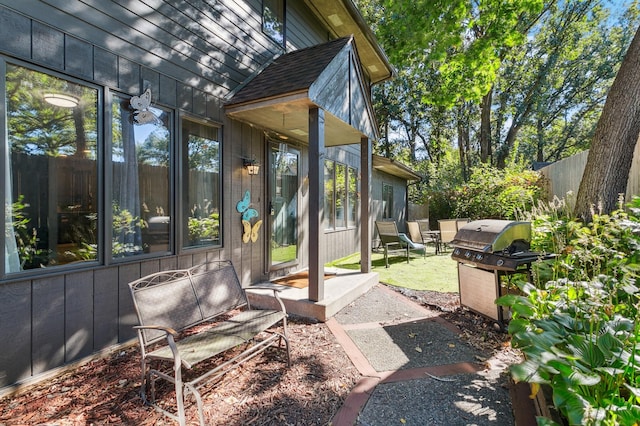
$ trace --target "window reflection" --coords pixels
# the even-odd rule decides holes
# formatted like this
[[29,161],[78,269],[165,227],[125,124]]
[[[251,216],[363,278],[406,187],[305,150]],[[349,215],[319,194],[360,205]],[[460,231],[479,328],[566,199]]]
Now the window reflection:
[[358,182],[357,169],[350,167],[348,169],[348,215],[347,220],[348,226],[356,226],[358,193]]
[[4,143],[5,177],[5,271],[9,273],[18,271],[97,259],[97,127],[97,90],[70,81],[15,65],[6,64],[7,138]]
[[182,145],[184,166],[182,195],[184,209],[183,216],[185,220],[183,224],[183,246],[188,247],[207,245],[220,245],[220,208],[221,204],[220,187],[220,145],[218,139],[218,128],[184,119],[182,127]]
[[297,193],[298,189],[299,173],[298,167],[299,155],[298,151],[285,144],[275,145],[271,145],[271,157],[270,161],[271,171],[269,175],[270,209],[271,236],[270,253],[272,266],[292,262],[297,259],[298,225],[298,200]]
[[170,113],[156,107],[149,108],[155,119],[148,123],[140,124],[134,120],[134,112],[127,98],[115,96],[112,107],[113,145],[112,153],[113,175],[113,186],[112,203],[113,225],[112,254],[114,258],[137,255],[144,253],[169,251],[170,219],[169,201],[170,191],[169,171]]
[[331,229],[335,228],[335,180],[334,169],[335,163],[330,160],[325,160],[324,167],[325,198],[324,213],[325,229]]
[[263,0],[263,25],[262,23],[263,32],[280,45],[284,45],[285,37],[285,7],[284,0]]

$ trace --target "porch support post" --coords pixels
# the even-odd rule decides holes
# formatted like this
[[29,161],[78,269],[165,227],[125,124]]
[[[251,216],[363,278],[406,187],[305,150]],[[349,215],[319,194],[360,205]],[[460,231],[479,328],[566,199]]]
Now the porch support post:
[[309,109],[309,239],[309,300],[317,302],[322,301],[324,297],[324,240],[323,223],[324,197],[324,170],[325,148],[325,121],[324,110],[314,107]]
[[372,159],[372,145],[370,139],[362,136],[360,146],[360,153],[361,159],[360,172],[361,176],[360,185],[360,212],[361,256],[361,273],[369,273],[372,269],[371,261],[372,241],[372,233],[371,212],[370,208],[371,204]]

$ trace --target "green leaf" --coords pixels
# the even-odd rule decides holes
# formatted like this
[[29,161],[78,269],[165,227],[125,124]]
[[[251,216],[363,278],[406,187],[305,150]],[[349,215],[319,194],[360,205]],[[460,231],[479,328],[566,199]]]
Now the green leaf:
[[539,383],[549,383],[549,380],[541,375],[538,364],[533,362],[529,360],[525,360],[525,361],[519,364],[511,365],[510,370],[513,378],[516,382]]
[[567,418],[570,425],[580,425],[584,424],[584,414],[587,409],[591,407],[589,403],[572,389],[568,388],[565,384],[553,382],[553,403]]

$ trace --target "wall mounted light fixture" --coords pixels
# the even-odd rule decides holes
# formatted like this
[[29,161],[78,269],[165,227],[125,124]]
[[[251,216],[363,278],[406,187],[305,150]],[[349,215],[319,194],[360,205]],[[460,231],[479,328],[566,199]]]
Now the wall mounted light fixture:
[[243,167],[246,168],[249,175],[258,175],[260,166],[258,162],[254,159],[245,159],[247,158],[243,159]]

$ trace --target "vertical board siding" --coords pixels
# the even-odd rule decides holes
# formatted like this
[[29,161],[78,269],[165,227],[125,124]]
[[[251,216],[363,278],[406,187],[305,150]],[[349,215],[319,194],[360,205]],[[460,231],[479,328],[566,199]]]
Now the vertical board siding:
[[17,282],[0,286],[0,341],[3,342],[0,352],[0,388],[31,376],[31,358],[32,352],[31,331],[32,295],[30,282]]
[[65,70],[73,74],[86,79],[91,79],[93,76],[93,50],[91,44],[71,36],[65,36]]
[[20,57],[25,57],[29,58],[32,56],[31,47],[31,20],[24,16],[4,8],[0,8],[0,40],[2,40],[2,50]]
[[65,280],[64,308],[65,314],[65,362],[71,362],[85,357],[89,355],[94,351],[93,344],[94,339],[93,312],[94,295],[93,276],[93,271],[85,271],[66,275]]
[[94,273],[94,280],[93,284],[94,290],[93,310],[94,340],[93,346],[94,351],[98,351],[116,344],[119,340],[118,331],[118,304],[119,300],[118,295],[118,271],[117,267],[97,269]]
[[55,69],[64,70],[64,58],[65,38],[63,33],[48,26],[42,24],[36,21],[32,25],[33,37],[33,59],[38,62],[42,62]]
[[65,299],[65,285],[63,275],[35,280],[32,284],[32,301],[33,305],[32,330],[32,374],[38,374],[61,365],[65,363]]
[[141,277],[141,264],[136,263],[121,266],[118,270],[118,305],[119,309],[118,316],[119,319],[118,328],[119,341],[125,341],[134,338],[136,334],[132,327],[138,324],[132,299],[130,293],[128,283]]

